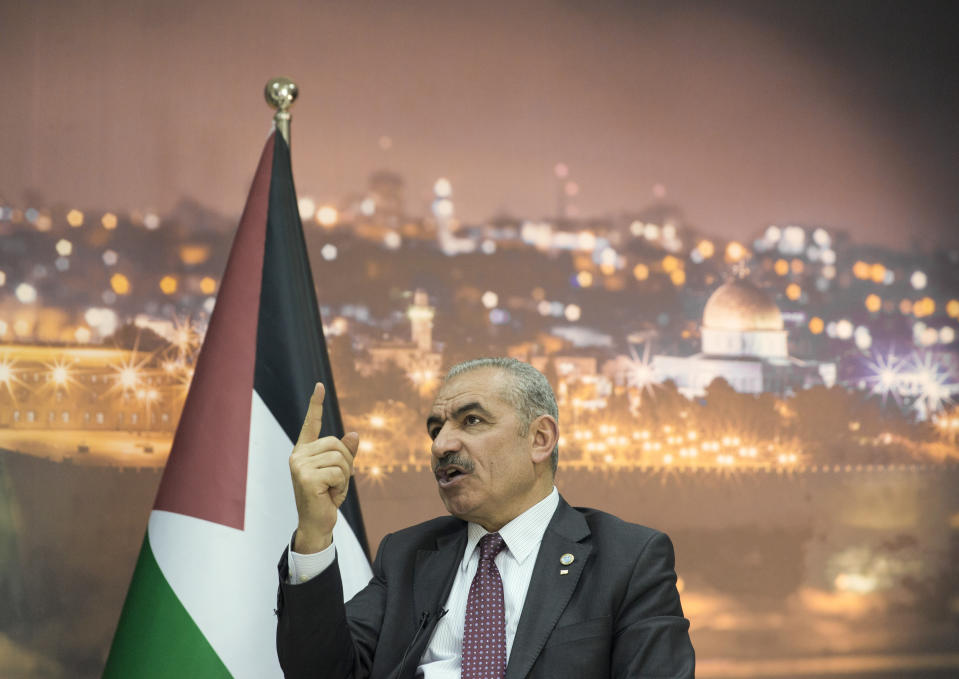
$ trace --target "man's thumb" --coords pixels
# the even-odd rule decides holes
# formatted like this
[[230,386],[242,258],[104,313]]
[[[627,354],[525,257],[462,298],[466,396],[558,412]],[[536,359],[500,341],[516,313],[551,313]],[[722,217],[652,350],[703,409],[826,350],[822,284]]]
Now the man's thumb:
[[357,453],[359,444],[359,434],[356,432],[349,432],[341,439],[343,443],[354,457]]

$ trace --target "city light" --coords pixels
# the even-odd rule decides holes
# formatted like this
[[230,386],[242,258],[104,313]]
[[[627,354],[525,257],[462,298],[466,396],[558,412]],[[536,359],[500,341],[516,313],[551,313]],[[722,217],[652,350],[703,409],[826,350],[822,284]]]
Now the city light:
[[920,420],[928,419],[954,400],[959,391],[959,386],[948,362],[938,358],[930,352],[913,353],[907,358],[898,357],[891,353],[874,356],[867,364],[868,373],[867,382],[871,384],[871,392],[881,396],[884,403],[890,395],[900,407],[908,405],[915,411]]
[[875,313],[881,310],[882,304],[882,300],[877,294],[871,294],[866,297],[865,301],[865,305],[868,311]]
[[315,200],[310,197],[303,197],[298,199],[298,209],[301,220],[306,221],[313,219],[316,213],[317,208]]
[[90,327],[96,330],[98,334],[102,337],[108,336],[114,332],[119,324],[119,320],[115,311],[107,308],[93,307],[87,310],[84,314],[84,320]]
[[181,359],[190,353],[194,347],[199,345],[200,339],[189,320],[175,317],[173,323],[172,337],[168,338],[177,350],[177,355]]
[[[386,247],[391,250],[397,250],[402,244],[402,238],[396,231],[390,231],[385,234],[383,241]],[[487,254],[492,254],[495,250],[495,243],[487,240],[483,242],[482,250]]]
[[854,332],[854,325],[847,319],[842,319],[836,323],[836,335],[839,339],[846,340],[850,339]]
[[927,347],[936,344],[939,339],[939,335],[936,329],[922,325],[921,328],[914,328],[918,337],[917,342],[922,346]]
[[681,265],[681,261],[676,257],[672,255],[667,255],[662,259],[661,265],[664,272],[668,274],[673,272],[679,269]]
[[72,380],[70,369],[69,371],[70,364],[61,359],[52,364],[48,364],[49,372],[49,380],[57,387],[66,388]]
[[785,228],[782,233],[782,238],[779,243],[779,247],[780,251],[786,254],[799,254],[805,250],[806,234],[804,228],[794,225],[790,225]]
[[83,213],[79,210],[75,209],[71,209],[66,216],[67,223],[73,228],[77,228],[83,225],[84,219]]
[[[12,360],[5,357],[0,357],[0,384],[3,384],[9,391],[13,381],[15,380],[15,373],[14,369],[15,361]],[[12,396],[12,391],[9,392]]]
[[118,222],[117,217],[115,214],[108,212],[103,215],[101,219],[101,223],[104,228],[108,230],[112,230],[116,229]]
[[320,252],[323,259],[327,261],[331,261],[335,260],[338,254],[338,250],[336,246],[328,243],[322,247]]
[[738,262],[747,256],[748,252],[742,244],[736,241],[732,241],[727,245],[726,252],[726,259],[730,262]]
[[211,295],[216,292],[217,284],[216,280],[210,276],[206,276],[201,279],[200,284],[200,288],[201,292],[205,295]]
[[499,300],[498,296],[495,292],[491,291],[486,291],[481,297],[481,304],[488,309],[492,309],[497,306]]
[[449,198],[452,194],[452,186],[450,181],[446,177],[441,177],[436,180],[433,187],[434,194],[440,198]]
[[810,320],[808,325],[809,329],[814,335],[818,335],[822,333],[824,329],[825,325],[823,319],[818,317],[814,317],[810,319]]
[[139,382],[139,372],[134,366],[127,366],[120,369],[118,377],[118,382],[124,390],[135,390]]
[[28,283],[20,283],[15,290],[15,295],[18,301],[24,304],[32,304],[37,301],[38,294],[35,287]]
[[208,246],[199,244],[185,244],[180,247],[179,252],[180,258],[183,263],[189,266],[196,266],[202,264],[208,260],[210,255],[210,249]]
[[56,252],[62,257],[66,257],[71,255],[73,251],[73,245],[69,240],[65,239],[61,239],[56,243],[55,248]]
[[339,214],[336,208],[328,205],[325,205],[316,210],[315,217],[317,223],[324,227],[330,227],[335,226],[339,218]]
[[454,213],[454,204],[449,198],[438,198],[433,204],[433,213],[437,219],[449,219],[453,217]]
[[936,309],[935,301],[929,297],[925,297],[912,303],[912,313],[918,318],[926,317],[934,314]]
[[813,239],[816,244],[823,248],[827,248],[831,246],[832,240],[830,236],[826,230],[822,228],[817,228],[813,233]]
[[176,293],[178,286],[178,281],[175,276],[167,275],[161,278],[159,282],[159,288],[164,294],[169,295]]
[[788,260],[782,259],[778,259],[774,265],[774,270],[777,275],[782,276],[786,276],[789,272],[790,268]]
[[131,287],[129,280],[123,273],[114,273],[110,279],[110,284],[113,292],[119,295],[126,295],[130,293]]
[[[634,346],[629,347],[629,360],[626,373],[627,385],[638,390],[641,397],[644,392],[650,396],[654,396],[654,389],[658,384],[652,365],[650,344],[646,341],[641,358]],[[649,439],[649,431],[640,432],[640,437]]]
[[635,278],[639,281],[644,281],[648,279],[649,275],[649,268],[646,264],[638,263],[633,269],[633,274]]

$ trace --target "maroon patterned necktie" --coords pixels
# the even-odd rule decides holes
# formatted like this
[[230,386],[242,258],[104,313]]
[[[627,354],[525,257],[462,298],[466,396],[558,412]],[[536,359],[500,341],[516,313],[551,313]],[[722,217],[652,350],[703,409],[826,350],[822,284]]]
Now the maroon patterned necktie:
[[506,670],[506,641],[504,596],[502,580],[493,559],[506,545],[498,532],[483,536],[479,543],[480,557],[478,568],[470,587],[466,610],[463,642],[461,679],[504,679]]

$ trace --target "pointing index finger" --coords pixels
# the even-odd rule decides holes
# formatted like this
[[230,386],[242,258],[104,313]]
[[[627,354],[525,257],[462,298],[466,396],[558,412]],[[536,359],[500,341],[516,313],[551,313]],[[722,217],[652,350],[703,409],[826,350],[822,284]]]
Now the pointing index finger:
[[308,408],[297,443],[299,445],[316,440],[321,432],[322,424],[323,403],[325,396],[325,386],[321,383],[317,383],[311,396]]

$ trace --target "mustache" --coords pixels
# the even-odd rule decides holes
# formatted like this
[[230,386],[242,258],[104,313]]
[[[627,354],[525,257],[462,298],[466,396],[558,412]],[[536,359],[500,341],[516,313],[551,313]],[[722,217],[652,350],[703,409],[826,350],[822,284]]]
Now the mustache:
[[472,472],[474,469],[474,464],[472,460],[466,456],[456,453],[451,452],[436,460],[432,467],[434,472],[439,468],[445,466],[455,466],[460,468],[466,472]]

